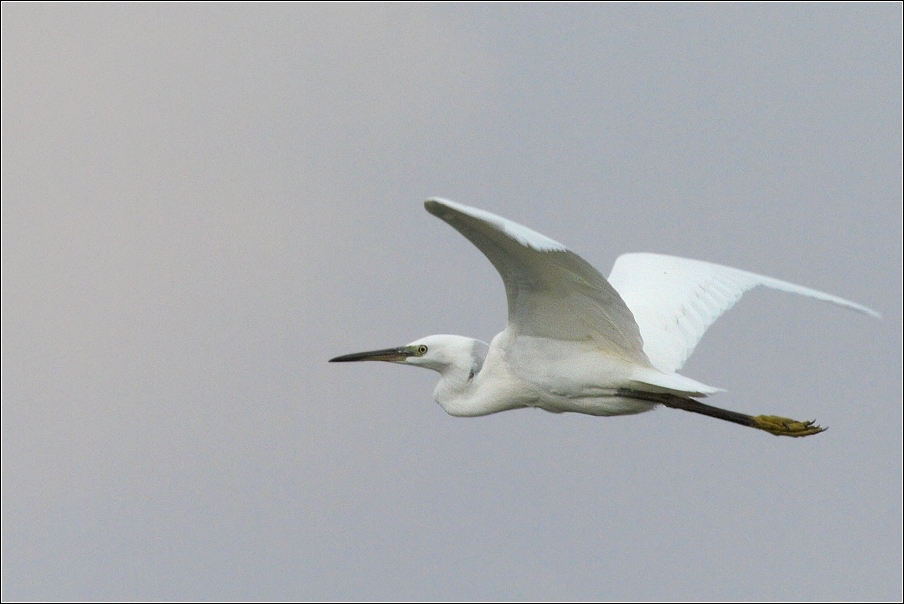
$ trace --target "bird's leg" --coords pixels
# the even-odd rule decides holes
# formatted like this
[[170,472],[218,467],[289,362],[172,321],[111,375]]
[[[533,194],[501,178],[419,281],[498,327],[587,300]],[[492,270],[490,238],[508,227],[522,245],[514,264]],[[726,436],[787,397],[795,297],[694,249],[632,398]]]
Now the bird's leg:
[[820,433],[826,430],[812,421],[798,421],[788,418],[771,415],[764,415],[752,416],[727,410],[704,404],[694,399],[676,397],[668,401],[664,401],[662,404],[669,407],[693,412],[733,422],[742,425],[766,431],[777,436],[801,437]]
[[719,419],[762,430],[778,436],[802,437],[820,433],[827,429],[819,426],[812,421],[798,421],[778,416],[764,415],[752,416],[708,405],[694,399],[666,393],[653,393],[631,390],[620,390],[619,394],[658,403],[670,408],[679,409],[705,415]]

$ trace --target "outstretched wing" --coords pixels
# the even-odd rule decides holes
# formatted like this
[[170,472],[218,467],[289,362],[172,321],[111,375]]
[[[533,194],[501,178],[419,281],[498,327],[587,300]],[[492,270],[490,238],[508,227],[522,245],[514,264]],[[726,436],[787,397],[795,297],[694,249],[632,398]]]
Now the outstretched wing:
[[617,292],[595,268],[561,244],[524,226],[488,212],[439,198],[430,198],[425,203],[425,209],[450,224],[484,253],[500,274],[504,283],[508,300],[509,330],[516,334],[572,341],[592,340],[602,349],[627,360],[649,366],[640,333],[631,312]]
[[706,262],[650,253],[622,254],[615,263],[608,279],[631,310],[643,337],[645,353],[656,368],[666,373],[671,373],[681,368],[709,326],[740,299],[744,292],[760,285],[779,290],[811,297],[879,317],[878,313],[866,307],[833,295],[765,276]]

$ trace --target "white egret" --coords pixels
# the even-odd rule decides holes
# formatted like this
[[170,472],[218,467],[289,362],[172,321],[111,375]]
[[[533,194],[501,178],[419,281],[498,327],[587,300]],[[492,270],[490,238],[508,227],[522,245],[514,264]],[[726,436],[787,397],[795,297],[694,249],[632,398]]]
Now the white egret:
[[522,407],[534,407],[555,413],[574,412],[600,416],[642,413],[662,404],[786,436],[807,436],[825,430],[811,421],[798,421],[776,416],[751,416],[707,405],[695,399],[721,391],[676,373],[694,350],[707,328],[748,290],[759,285],[819,299],[878,317],[875,311],[839,297],[772,278],[711,263],[649,253],[624,254],[616,260],[608,281],[591,265],[558,242],[521,225],[488,212],[443,199],[433,197],[425,202],[426,209],[455,228],[485,254],[503,278],[508,301],[508,326],[488,344],[475,339],[453,335],[431,335],[401,347],[339,356],[330,362],[381,360],[429,368],[441,374],[433,397],[452,416],[479,416]]

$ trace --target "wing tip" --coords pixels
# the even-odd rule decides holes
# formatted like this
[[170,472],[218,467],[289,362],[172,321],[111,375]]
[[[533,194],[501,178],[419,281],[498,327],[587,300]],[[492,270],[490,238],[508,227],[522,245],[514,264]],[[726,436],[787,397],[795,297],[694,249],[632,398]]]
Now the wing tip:
[[432,214],[439,216],[442,208],[448,206],[449,201],[443,198],[439,197],[429,197],[424,202],[424,206],[427,211]]
[[859,306],[854,310],[859,310],[865,314],[869,315],[881,321],[883,318],[882,314],[870,308],[861,305],[857,305]]
[[564,252],[568,251],[566,246],[538,232],[518,223],[482,209],[472,207],[440,197],[431,197],[424,201],[425,210],[451,224],[456,215],[460,214],[482,222],[486,224],[522,245],[541,252]]

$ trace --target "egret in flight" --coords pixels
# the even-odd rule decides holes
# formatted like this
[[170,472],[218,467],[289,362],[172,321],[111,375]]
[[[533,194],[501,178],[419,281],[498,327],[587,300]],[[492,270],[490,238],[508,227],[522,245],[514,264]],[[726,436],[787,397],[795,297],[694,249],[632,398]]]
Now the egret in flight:
[[554,240],[495,214],[440,198],[427,199],[425,209],[448,223],[473,243],[487,257],[503,278],[508,304],[508,326],[489,343],[456,335],[431,335],[404,346],[336,357],[331,362],[386,361],[433,369],[441,375],[433,397],[452,416],[480,416],[517,408],[534,407],[555,413],[574,412],[602,416],[642,413],[659,405],[694,412],[784,436],[808,436],[825,430],[813,422],[768,415],[752,416],[707,405],[698,400],[721,390],[677,374],[709,326],[738,301],[744,292],[759,285],[822,300],[878,317],[875,311],[839,297],[769,277],[711,263],[651,253],[628,253],[617,258],[608,280],[582,258]]

